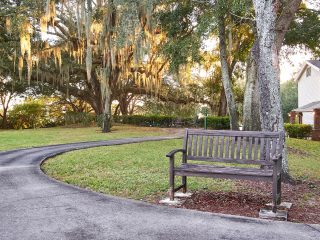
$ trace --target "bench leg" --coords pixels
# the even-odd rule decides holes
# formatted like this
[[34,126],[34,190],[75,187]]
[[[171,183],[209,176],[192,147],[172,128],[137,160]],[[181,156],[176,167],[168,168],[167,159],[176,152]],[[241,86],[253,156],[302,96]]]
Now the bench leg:
[[273,184],[272,193],[273,193],[272,210],[275,213],[277,210],[277,205],[280,205],[281,203],[281,176],[282,175],[278,176],[274,179]]
[[182,176],[182,180],[183,190],[182,188],[184,194],[185,193],[187,192],[187,177],[186,176]]
[[280,175],[277,182],[277,201],[276,201],[279,206],[281,203],[281,175]]
[[172,202],[174,199],[174,194],[175,190],[174,185],[174,166],[173,161],[170,161],[169,176],[169,183],[170,187],[169,192],[169,197]]

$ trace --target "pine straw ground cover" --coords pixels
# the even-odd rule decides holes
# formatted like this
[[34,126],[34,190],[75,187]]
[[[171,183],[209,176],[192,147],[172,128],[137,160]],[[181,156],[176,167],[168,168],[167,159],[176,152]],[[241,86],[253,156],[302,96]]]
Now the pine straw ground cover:
[[[262,182],[236,181],[234,187],[236,189],[229,192],[216,192],[198,191],[194,193],[192,197],[185,202],[181,207],[183,208],[194,209],[211,212],[245,216],[252,217],[258,217],[258,213],[261,208],[264,208],[264,205],[271,202],[272,196],[270,192],[272,188],[271,184],[267,184]],[[313,223],[320,224],[320,181],[316,181],[312,182],[306,182],[296,185],[282,184],[282,200],[286,202],[291,202],[293,205],[288,214],[288,221],[297,222]]]
[[[288,214],[288,221],[320,224],[320,142],[315,142],[303,140],[289,139],[288,142],[289,164],[291,173],[297,181],[297,184],[282,184],[282,201],[287,202],[291,202],[293,205]],[[272,184],[264,182],[240,181],[234,181],[233,188],[231,191],[223,192],[196,191],[191,198],[186,201],[181,207],[185,208],[211,212],[222,213],[252,217],[258,217],[258,212],[266,204],[271,202],[272,196],[271,192]]]
[[[65,182],[104,193],[156,203],[165,197],[168,186],[168,160],[163,156],[171,150],[182,146],[182,140],[168,140],[170,141],[150,142],[128,145],[104,147],[82,150],[64,154],[46,162],[43,167],[44,171],[51,176]],[[262,182],[239,181],[190,177],[188,181],[188,189],[195,194],[179,207],[205,211],[254,217],[258,217],[258,210],[271,200],[271,184]],[[288,139],[290,173],[301,182],[296,185],[282,184],[283,201],[293,202],[293,206],[289,213],[289,221],[320,224],[320,142],[292,139]]]

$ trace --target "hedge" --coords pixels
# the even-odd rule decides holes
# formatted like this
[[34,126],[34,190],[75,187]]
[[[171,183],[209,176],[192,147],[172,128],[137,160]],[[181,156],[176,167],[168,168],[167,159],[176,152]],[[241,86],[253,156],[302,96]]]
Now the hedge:
[[[141,126],[160,127],[204,127],[204,119],[188,118],[180,118],[175,116],[153,115],[130,115],[128,116],[118,116],[114,117],[114,121],[119,123],[137,125]],[[207,118],[207,125],[209,129],[230,129],[230,121],[228,117],[215,117],[211,116]]]
[[306,138],[311,136],[312,130],[312,125],[304,124],[285,124],[285,129],[289,137],[294,138]]

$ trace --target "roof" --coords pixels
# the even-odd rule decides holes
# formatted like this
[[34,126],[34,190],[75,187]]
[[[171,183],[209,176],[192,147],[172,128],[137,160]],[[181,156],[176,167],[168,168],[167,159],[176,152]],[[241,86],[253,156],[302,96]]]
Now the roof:
[[291,111],[300,112],[313,112],[314,109],[320,109],[320,101],[315,101],[317,102],[313,102],[298,108]]
[[297,75],[297,77],[295,79],[296,82],[299,81],[306,68],[309,66],[314,68],[315,70],[320,71],[320,60],[307,60],[303,66],[302,68]]
[[318,68],[319,70],[320,68],[320,60],[308,60],[307,62],[312,65]]

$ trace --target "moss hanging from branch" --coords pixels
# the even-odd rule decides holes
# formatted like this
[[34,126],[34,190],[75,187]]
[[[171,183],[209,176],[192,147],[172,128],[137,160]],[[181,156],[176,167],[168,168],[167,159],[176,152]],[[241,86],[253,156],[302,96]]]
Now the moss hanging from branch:
[[91,0],[87,0],[87,6],[85,27],[86,31],[86,44],[87,42],[86,51],[86,65],[87,79],[90,83],[91,79],[92,63],[92,50],[91,39],[92,39],[91,35],[92,35],[91,31],[92,13],[92,2]]
[[5,22],[6,30],[9,35],[11,34],[11,18],[10,17],[6,17]]
[[22,79],[22,73],[23,69],[24,61],[22,56],[19,56],[18,65],[18,70],[20,82]]
[[[152,16],[156,0],[136,0],[128,1],[124,0],[102,1],[94,5],[91,0],[82,0],[64,1],[64,12],[62,12],[61,1],[47,0],[47,7],[40,6],[46,13],[29,17],[20,31],[20,54],[18,66],[20,79],[22,78],[23,62],[26,61],[29,83],[31,77],[33,63],[37,68],[37,77],[39,73],[39,62],[50,64],[49,60],[53,61],[56,67],[60,69],[60,74],[56,76],[49,75],[45,77],[58,86],[67,81],[66,72],[63,67],[71,62],[62,63],[62,56],[67,53],[81,66],[85,58],[85,64],[87,80],[90,81],[93,67],[93,58],[96,64],[101,64],[100,80],[102,88],[124,86],[129,82],[133,82],[140,87],[156,93],[161,85],[163,76],[167,69],[167,64],[157,53],[161,44],[165,41],[166,37],[159,29],[155,30]],[[32,31],[24,31],[28,29],[32,30],[30,22],[43,33],[57,34],[57,39],[47,41],[31,48]],[[76,23],[72,26],[74,19],[76,19]],[[42,81],[44,78],[40,73]]]

